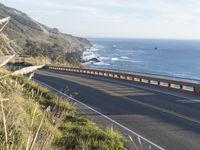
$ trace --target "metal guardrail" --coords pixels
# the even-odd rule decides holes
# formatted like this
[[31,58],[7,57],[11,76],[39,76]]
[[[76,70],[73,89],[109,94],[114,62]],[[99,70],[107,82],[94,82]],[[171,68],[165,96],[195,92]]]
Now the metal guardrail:
[[121,73],[136,74],[151,77],[162,78],[167,79],[180,81],[194,83],[200,83],[200,79],[198,78],[184,77],[180,77],[171,75],[155,74],[151,73],[147,73],[136,71],[129,71],[125,70],[113,69],[105,68],[101,67],[103,68],[88,67],[86,68],[91,69],[97,69],[109,71],[119,72]]
[[187,82],[185,81],[175,80],[167,78],[163,78],[152,76],[146,76],[142,74],[141,75],[137,74],[129,73],[122,73],[114,71],[109,71],[93,69],[69,67],[51,66],[46,66],[45,68],[52,70],[57,70],[71,72],[79,73],[83,74],[87,74],[96,76],[105,77],[116,79],[124,80],[151,86],[169,89],[193,94],[200,95],[200,84],[196,83]]

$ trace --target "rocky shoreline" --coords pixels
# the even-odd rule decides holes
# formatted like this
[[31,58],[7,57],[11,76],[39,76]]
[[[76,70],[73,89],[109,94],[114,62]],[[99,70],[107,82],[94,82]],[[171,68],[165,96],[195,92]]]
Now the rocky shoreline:
[[93,63],[97,63],[101,62],[98,55],[96,55],[93,51],[94,48],[92,47],[89,49],[85,49],[87,50],[83,51],[82,56],[82,63],[86,63],[90,62]]

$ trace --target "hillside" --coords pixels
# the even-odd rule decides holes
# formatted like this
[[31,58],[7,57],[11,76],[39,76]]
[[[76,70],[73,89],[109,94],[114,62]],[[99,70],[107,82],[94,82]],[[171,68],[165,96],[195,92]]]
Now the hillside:
[[[73,36],[68,34],[61,33],[58,29],[54,28],[50,28],[34,20],[30,17],[24,13],[20,11],[13,8],[7,7],[4,5],[0,3],[0,18],[2,18],[10,16],[11,20],[7,27],[5,29],[4,34],[4,38],[6,38],[6,40],[12,40],[12,45],[17,52],[22,55],[29,55],[34,57],[41,56],[47,57],[54,61],[62,62],[66,60],[70,61],[69,58],[74,57],[75,59],[79,59],[79,52],[92,46],[91,45],[91,44],[87,39]],[[10,52],[4,52],[5,53],[3,54],[8,53]],[[1,38],[3,38],[2,36],[1,34]],[[2,51],[0,54],[2,55]]]
[[[123,140],[121,136],[111,128],[107,128],[107,130],[102,130],[95,124],[89,120],[77,113],[71,102],[67,99],[57,97],[49,92],[48,89],[42,87],[33,81],[29,81],[26,77],[20,76],[11,76],[0,80],[0,98],[1,102],[0,129],[0,149],[21,150],[27,149],[32,150],[66,150],[70,149],[77,150],[90,150],[94,149],[103,150],[123,150],[125,149]],[[0,68],[0,77],[9,73],[9,72],[2,68]]]

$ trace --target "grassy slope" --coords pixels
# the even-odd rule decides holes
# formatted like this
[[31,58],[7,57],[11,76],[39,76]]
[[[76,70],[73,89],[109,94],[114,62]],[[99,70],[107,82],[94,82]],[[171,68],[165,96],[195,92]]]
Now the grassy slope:
[[[24,77],[9,77],[5,79],[0,81],[0,98],[1,100],[6,98],[7,100],[3,102],[6,120],[7,133],[8,137],[8,143],[6,143],[5,132],[5,127],[3,124],[2,110],[0,116],[0,149],[5,149],[7,145],[11,149],[26,149],[28,143],[29,149],[32,145],[34,149],[56,149],[60,150],[67,149],[86,149],[100,149],[104,150],[111,149],[125,149],[123,145],[123,140],[121,136],[112,129],[108,129],[104,131],[98,128],[94,123],[82,116],[78,114],[74,108],[65,100],[54,96],[46,89],[31,81],[29,81]],[[6,74],[6,70],[0,69],[0,74]]]

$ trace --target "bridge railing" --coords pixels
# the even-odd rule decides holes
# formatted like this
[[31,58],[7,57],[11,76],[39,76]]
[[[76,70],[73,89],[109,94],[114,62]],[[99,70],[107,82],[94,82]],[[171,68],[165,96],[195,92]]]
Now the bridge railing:
[[178,91],[200,95],[200,84],[198,83],[194,83],[177,80],[156,77],[152,76],[148,76],[131,73],[122,73],[113,71],[109,71],[93,69],[69,67],[51,66],[46,66],[47,69],[54,70],[58,70],[62,71],[73,72],[81,74],[87,74],[91,75],[104,77],[116,79],[124,80],[128,81],[142,84],[151,86],[169,89]]

